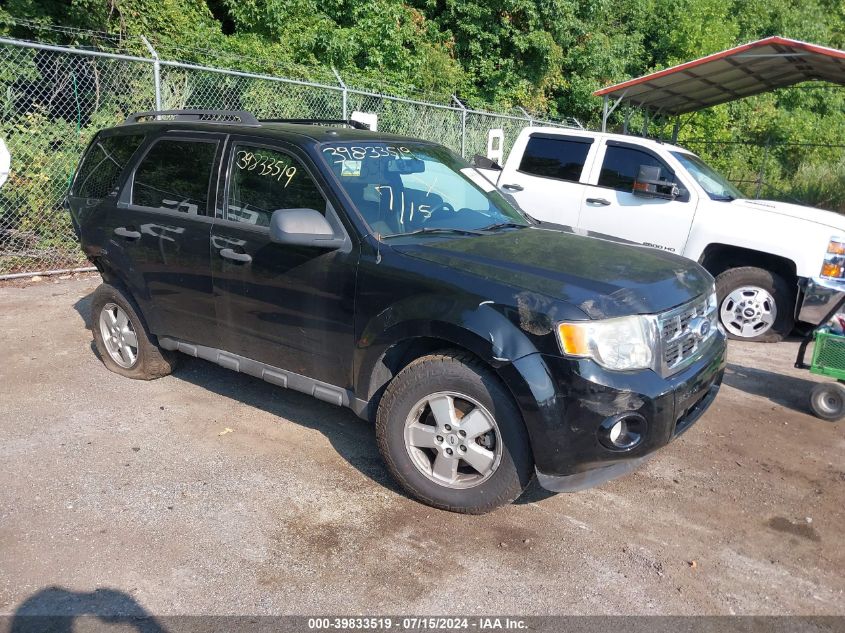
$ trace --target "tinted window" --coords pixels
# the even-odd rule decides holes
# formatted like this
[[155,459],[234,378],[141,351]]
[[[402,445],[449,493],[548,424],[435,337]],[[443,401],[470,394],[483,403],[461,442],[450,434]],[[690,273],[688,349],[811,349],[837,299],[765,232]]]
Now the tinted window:
[[206,211],[210,178],[216,150],[216,143],[173,139],[159,141],[149,151],[136,170],[132,195],[133,204],[149,207],[178,211],[194,215],[204,215]]
[[297,159],[282,151],[246,145],[236,145],[233,152],[229,193],[226,211],[226,219],[260,226],[269,226],[270,217],[276,209],[311,208],[326,214],[326,202],[313,180]]
[[538,176],[575,182],[579,181],[590,147],[590,142],[580,142],[564,139],[556,139],[532,136],[529,140],[519,168],[520,171]]
[[143,141],[144,135],[126,135],[97,138],[84,158],[77,175],[72,192],[74,196],[89,198],[105,198],[118,184],[118,178],[134,153]]
[[660,179],[669,182],[674,182],[674,174],[662,161],[648,153],[628,147],[608,146],[606,152],[599,179],[598,185],[621,191],[632,192],[634,182],[638,176],[641,165],[660,167]]

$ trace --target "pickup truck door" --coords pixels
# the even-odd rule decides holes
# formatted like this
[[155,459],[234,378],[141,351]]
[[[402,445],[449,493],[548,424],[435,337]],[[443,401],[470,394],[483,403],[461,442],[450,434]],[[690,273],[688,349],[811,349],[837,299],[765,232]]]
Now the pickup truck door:
[[577,226],[581,202],[585,188],[583,180],[589,172],[588,166],[595,154],[593,137],[539,132],[532,132],[527,139],[518,141],[512,150],[498,181],[499,187],[513,196],[524,211],[539,220],[573,227]]
[[[579,228],[618,237],[662,250],[682,254],[686,244],[696,208],[696,201],[689,191],[689,187],[658,154],[647,148],[622,141],[608,140],[602,141],[591,173],[582,196]],[[644,197],[632,194],[633,184],[637,177],[641,165],[656,166],[660,168],[660,177],[679,186],[681,193],[675,200]]]

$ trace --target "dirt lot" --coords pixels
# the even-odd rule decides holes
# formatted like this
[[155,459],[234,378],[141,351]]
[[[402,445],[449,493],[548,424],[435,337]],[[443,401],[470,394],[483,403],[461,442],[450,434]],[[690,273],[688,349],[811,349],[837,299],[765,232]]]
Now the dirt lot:
[[516,504],[488,516],[466,517],[432,510],[406,498],[393,486],[380,462],[370,427],[349,412],[186,356],[175,375],[146,384],[108,373],[94,354],[85,321],[96,277],[0,286],[0,613],[51,611],[70,600],[83,600],[96,590],[115,605],[137,604],[152,614],[494,613],[505,614],[845,614],[845,424],[822,423],[807,412],[806,399],[814,377],[791,368],[798,343],[731,346],[726,384],[713,407],[693,429],[634,474],[585,493],[552,496],[534,487]]

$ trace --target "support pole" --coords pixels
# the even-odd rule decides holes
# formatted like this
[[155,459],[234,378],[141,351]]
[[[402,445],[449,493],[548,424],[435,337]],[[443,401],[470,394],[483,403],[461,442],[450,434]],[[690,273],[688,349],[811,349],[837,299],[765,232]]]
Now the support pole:
[[681,127],[681,120],[680,115],[676,115],[672,136],[672,144],[677,144],[679,134]]
[[331,68],[339,84],[342,89],[342,120],[349,120],[348,113],[348,91],[347,87],[337,70],[332,66]]
[[630,107],[626,107],[624,116],[623,125],[623,134],[627,135],[629,131],[630,117],[631,111]]
[[162,110],[161,92],[160,63],[159,57],[156,51],[144,35],[140,35],[140,38],[150,53],[153,60],[155,99],[155,108],[157,112]]
[[464,104],[455,95],[451,95],[453,100],[461,110],[461,156],[466,159],[466,124],[467,110]]
[[609,109],[609,98],[607,94],[603,98],[603,105],[602,128],[602,132],[607,132],[607,122],[610,114]]

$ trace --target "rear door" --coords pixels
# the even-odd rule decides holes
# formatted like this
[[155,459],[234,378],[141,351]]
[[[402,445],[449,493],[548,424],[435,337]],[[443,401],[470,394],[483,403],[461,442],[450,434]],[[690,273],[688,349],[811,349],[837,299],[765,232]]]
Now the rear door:
[[222,153],[224,136],[216,134],[174,132],[158,136],[145,146],[122,191],[113,215],[112,242],[127,254],[125,265],[133,282],[133,292],[138,300],[153,332],[200,344],[212,344],[216,339],[209,246],[212,219],[209,210],[216,191],[216,175]]
[[[659,155],[649,149],[626,142],[607,140],[602,146],[582,196],[579,228],[619,237],[652,247],[676,253],[683,253],[695,211],[695,201],[691,197],[688,187]],[[661,180],[678,183],[682,194],[674,200],[644,197],[633,194],[633,186],[642,165],[659,167]]]
[[526,139],[524,149],[517,144],[511,152],[513,157],[522,156],[518,164],[508,160],[499,179],[499,186],[514,197],[522,209],[532,216],[542,221],[575,227],[578,223],[581,201],[585,187],[582,181],[586,176],[593,154],[594,139],[588,136],[555,134],[543,132],[534,132]]
[[[349,238],[324,191],[325,185],[305,154],[295,147],[258,138],[232,137],[226,159],[227,185],[222,188],[211,238],[216,311],[220,334],[218,347],[242,356],[344,388],[351,387],[355,274],[358,255],[357,243]],[[319,247],[278,244],[270,240],[269,227],[271,215],[276,209],[312,208],[324,214],[338,236],[347,236],[346,246],[338,250],[328,251]]]

